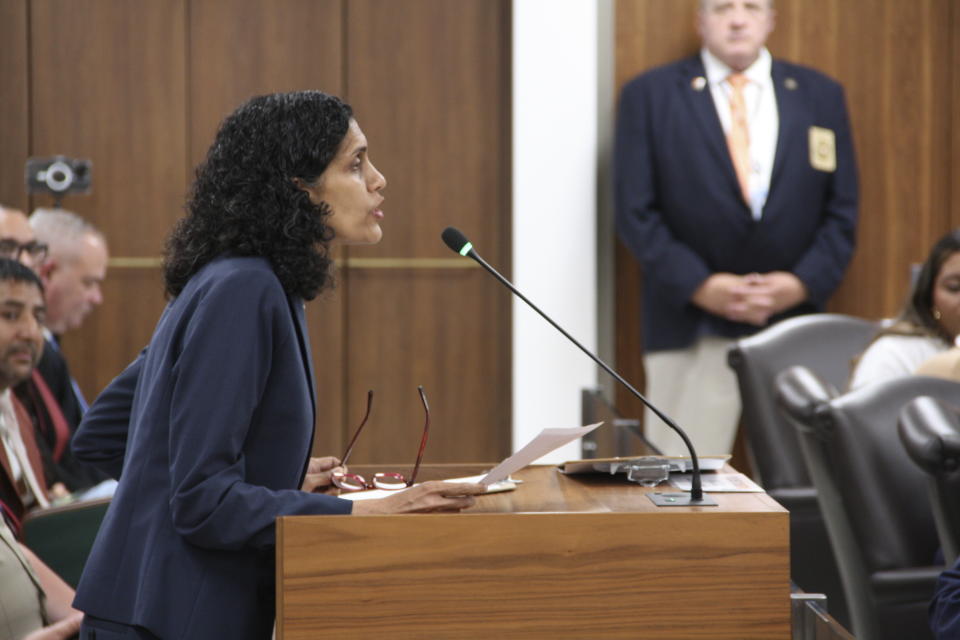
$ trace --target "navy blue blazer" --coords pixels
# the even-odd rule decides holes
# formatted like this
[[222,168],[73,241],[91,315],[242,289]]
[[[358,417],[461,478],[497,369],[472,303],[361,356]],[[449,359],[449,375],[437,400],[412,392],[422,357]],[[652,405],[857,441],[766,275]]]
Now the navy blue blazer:
[[942,572],[938,579],[933,597],[929,607],[930,625],[936,640],[948,640],[960,637],[960,558],[958,558],[951,567]]
[[85,415],[72,443],[76,455],[120,480],[77,589],[75,607],[96,617],[145,628],[163,639],[269,639],[274,619],[274,565],[275,517],[293,514],[347,514],[352,503],[335,497],[299,491],[311,450],[314,428],[315,394],[302,301],[287,296],[266,260],[259,258],[221,258],[205,266],[166,307],[147,348],[97,399]]
[[[645,351],[685,348],[702,335],[738,337],[758,328],[712,316],[690,302],[691,295],[712,273],[792,272],[807,286],[809,301],[771,320],[820,309],[841,280],[853,252],[857,214],[857,173],[848,117],[841,85],[815,70],[775,60],[771,68],[779,116],[779,130],[768,198],[760,221],[755,221],[743,199],[709,87],[695,78],[706,78],[700,55],[646,72],[625,85],[621,95],[615,143],[614,175],[618,235],[639,261],[643,270],[642,329]],[[836,170],[826,171],[812,167],[809,147],[810,127],[826,128],[835,134]]]

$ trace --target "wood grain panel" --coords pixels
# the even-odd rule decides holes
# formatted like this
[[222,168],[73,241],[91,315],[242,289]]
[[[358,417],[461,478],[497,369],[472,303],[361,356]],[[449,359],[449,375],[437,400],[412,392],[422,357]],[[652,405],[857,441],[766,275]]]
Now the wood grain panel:
[[0,204],[24,210],[29,206],[24,181],[24,165],[29,153],[28,143],[29,127],[28,96],[27,0],[0,0],[0,63],[0,76],[3,86],[0,96],[0,172]]
[[615,76],[617,90],[632,77],[646,70],[694,53],[701,44],[694,28],[696,12],[699,0],[616,0],[616,23]]
[[365,406],[367,389],[375,389],[373,412],[351,460],[358,462],[381,462],[413,465],[425,420],[416,389],[418,384],[425,387],[431,411],[430,436],[424,459],[430,462],[454,462],[468,460],[500,460],[510,452],[509,371],[505,356],[510,331],[501,318],[506,312],[506,298],[499,285],[480,269],[462,270],[380,270],[352,269],[348,300],[347,341],[349,345],[347,418],[350,431],[359,425]]
[[[189,86],[189,144],[191,169],[203,159],[221,120],[251,96],[282,91],[316,89],[342,96],[343,25],[341,0],[289,0],[279,3],[268,0],[191,0],[189,7],[190,54],[187,74]],[[337,291],[325,293],[322,298],[308,305],[307,312],[318,392],[317,405],[317,423],[314,451],[317,455],[338,455],[342,454],[343,432],[342,390],[343,368],[342,292],[347,288],[342,280]]]
[[[158,256],[172,221],[180,214],[185,189],[185,90],[183,74],[185,56],[184,1],[132,3],[121,0],[79,0],[65,3],[54,0],[34,0],[31,5],[31,28],[32,154],[41,156],[59,154],[93,160],[93,192],[87,196],[68,197],[64,204],[103,228],[113,255]],[[33,197],[33,206],[51,204],[49,197]]]
[[[63,203],[103,229],[113,256],[157,257],[172,221],[179,215],[186,187],[185,86],[183,73],[185,56],[184,2],[131,3],[120,0],[80,0],[66,3],[53,0],[34,0],[31,4],[30,40],[31,44],[32,155],[62,154],[93,160],[93,194],[70,197]],[[83,327],[64,336],[64,348],[77,379],[88,396],[93,396],[120,371],[148,339],[163,303],[156,269],[136,270],[111,269],[104,287],[104,302]],[[33,205],[49,205],[50,198],[36,195]]]
[[[868,0],[852,3],[841,0],[777,0],[778,22],[768,44],[773,55],[816,68],[839,80],[845,88],[859,162],[861,191],[858,248],[843,283],[828,304],[828,310],[870,318],[893,315],[905,299],[911,263],[922,261],[935,240],[959,222],[956,184],[958,148],[955,120],[960,106],[956,76],[943,61],[957,60],[957,6],[949,0],[919,0],[910,4],[888,0]],[[617,0],[617,87],[638,72],[696,50],[699,45],[693,30],[685,28],[696,9],[696,0]],[[618,253],[618,267],[617,298],[618,364],[626,371],[639,371],[639,303],[636,284],[640,277],[635,261],[622,248]],[[625,394],[618,392],[617,402],[631,409],[636,404]],[[954,131],[953,161],[945,132]]]
[[[516,474],[525,482],[514,492],[481,496],[467,513],[333,518],[322,516],[282,518],[278,525],[278,639],[296,640],[330,633],[355,637],[529,638],[751,638],[768,640],[789,638],[788,514],[765,494],[716,494],[719,507],[658,509],[644,496],[645,490],[608,478],[565,477],[549,467],[531,467]],[[342,600],[332,610],[319,606],[332,584],[356,596]],[[428,595],[442,593],[441,603]]]
[[392,0],[354,0],[348,3],[347,93],[370,143],[371,157],[387,179],[383,241],[376,248],[362,250],[363,256],[422,257],[451,255],[438,236],[448,224],[460,227],[491,262],[506,268],[505,260],[509,255],[509,54],[508,5],[501,0],[420,0],[411,3]]
[[133,360],[148,343],[166,302],[160,269],[117,269],[109,271],[102,288],[104,303],[87,317],[82,329],[64,334],[62,346],[69,360],[71,372],[80,385],[88,401],[92,401],[101,390]]
[[[452,256],[438,237],[445,226],[455,225],[468,234],[489,261],[509,274],[509,2],[483,0],[398,2],[387,0],[355,0],[347,3],[346,90],[370,145],[370,156],[387,178],[383,242],[374,247],[350,248],[349,258],[448,258]],[[422,425],[415,387],[424,383],[434,414],[428,460],[439,461],[504,457],[510,445],[509,297],[477,270],[350,269],[346,277],[347,390],[345,399],[350,430],[359,422],[367,388],[377,388],[376,416],[355,455],[355,462],[413,462]]]
[[342,0],[285,0],[280,3],[268,0],[191,0],[189,6],[190,54],[188,75],[190,91],[190,160],[191,168],[202,160],[221,120],[243,102],[254,95],[284,91],[318,89],[334,95],[342,95]]
[[960,113],[960,58],[960,6],[955,2],[950,5],[950,12],[952,59],[950,75],[952,86],[952,99],[950,105],[950,113],[954,114],[951,121],[952,143],[950,193],[951,212],[950,227],[960,227],[960,124],[958,124],[956,114]]
[[346,412],[343,402],[345,367],[344,357],[345,341],[343,317],[344,309],[343,295],[346,288],[341,281],[333,291],[325,291],[313,301],[307,304],[306,314],[310,337],[317,394],[317,415],[313,451],[317,456],[342,455],[346,440]]

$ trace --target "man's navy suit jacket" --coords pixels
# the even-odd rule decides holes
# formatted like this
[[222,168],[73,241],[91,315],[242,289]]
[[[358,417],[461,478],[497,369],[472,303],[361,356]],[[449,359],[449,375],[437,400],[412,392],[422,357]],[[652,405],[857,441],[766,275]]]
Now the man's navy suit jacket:
[[[645,351],[686,348],[702,335],[736,337],[757,330],[751,325],[735,323],[710,315],[689,301],[693,293],[712,273],[791,272],[804,283],[810,296],[807,302],[773,319],[820,309],[841,280],[854,248],[857,213],[857,175],[849,122],[841,86],[818,71],[776,60],[772,64],[772,75],[779,116],[779,130],[768,198],[761,219],[755,222],[741,192],[701,59],[698,55],[642,74],[623,87],[620,101],[615,149],[615,188],[618,234],[643,267],[642,329]],[[811,126],[830,130],[835,134],[836,170],[825,171],[812,167],[809,144]]]
[[143,627],[163,639],[269,639],[274,618],[274,522],[277,515],[350,513],[350,502],[333,497],[299,491],[311,450],[315,415],[315,394],[302,301],[287,296],[266,260],[258,258],[221,258],[201,269],[167,307],[147,348],[95,401],[81,423],[73,443],[77,456],[121,480],[78,585],[75,607],[99,618]]

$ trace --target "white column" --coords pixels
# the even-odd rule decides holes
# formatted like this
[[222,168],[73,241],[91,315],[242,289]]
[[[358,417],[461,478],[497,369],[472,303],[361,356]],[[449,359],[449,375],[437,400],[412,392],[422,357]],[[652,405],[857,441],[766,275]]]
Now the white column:
[[[513,157],[512,276],[516,286],[588,349],[595,352],[598,344],[597,299],[598,103],[598,15],[603,15],[607,0],[513,0]],[[580,426],[580,388],[597,385],[597,367],[590,359],[519,299],[513,301],[513,444],[516,451],[543,428]],[[542,460],[552,462],[580,458],[580,443],[574,442]]]

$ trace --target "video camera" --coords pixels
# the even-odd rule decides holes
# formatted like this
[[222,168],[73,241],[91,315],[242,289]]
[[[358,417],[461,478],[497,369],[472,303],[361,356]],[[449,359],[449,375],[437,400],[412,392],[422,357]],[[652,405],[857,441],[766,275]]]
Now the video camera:
[[90,160],[69,158],[61,155],[44,158],[29,158],[26,164],[25,175],[28,193],[49,193],[55,196],[57,207],[65,194],[72,193],[88,194],[91,188],[91,180],[92,164]]

